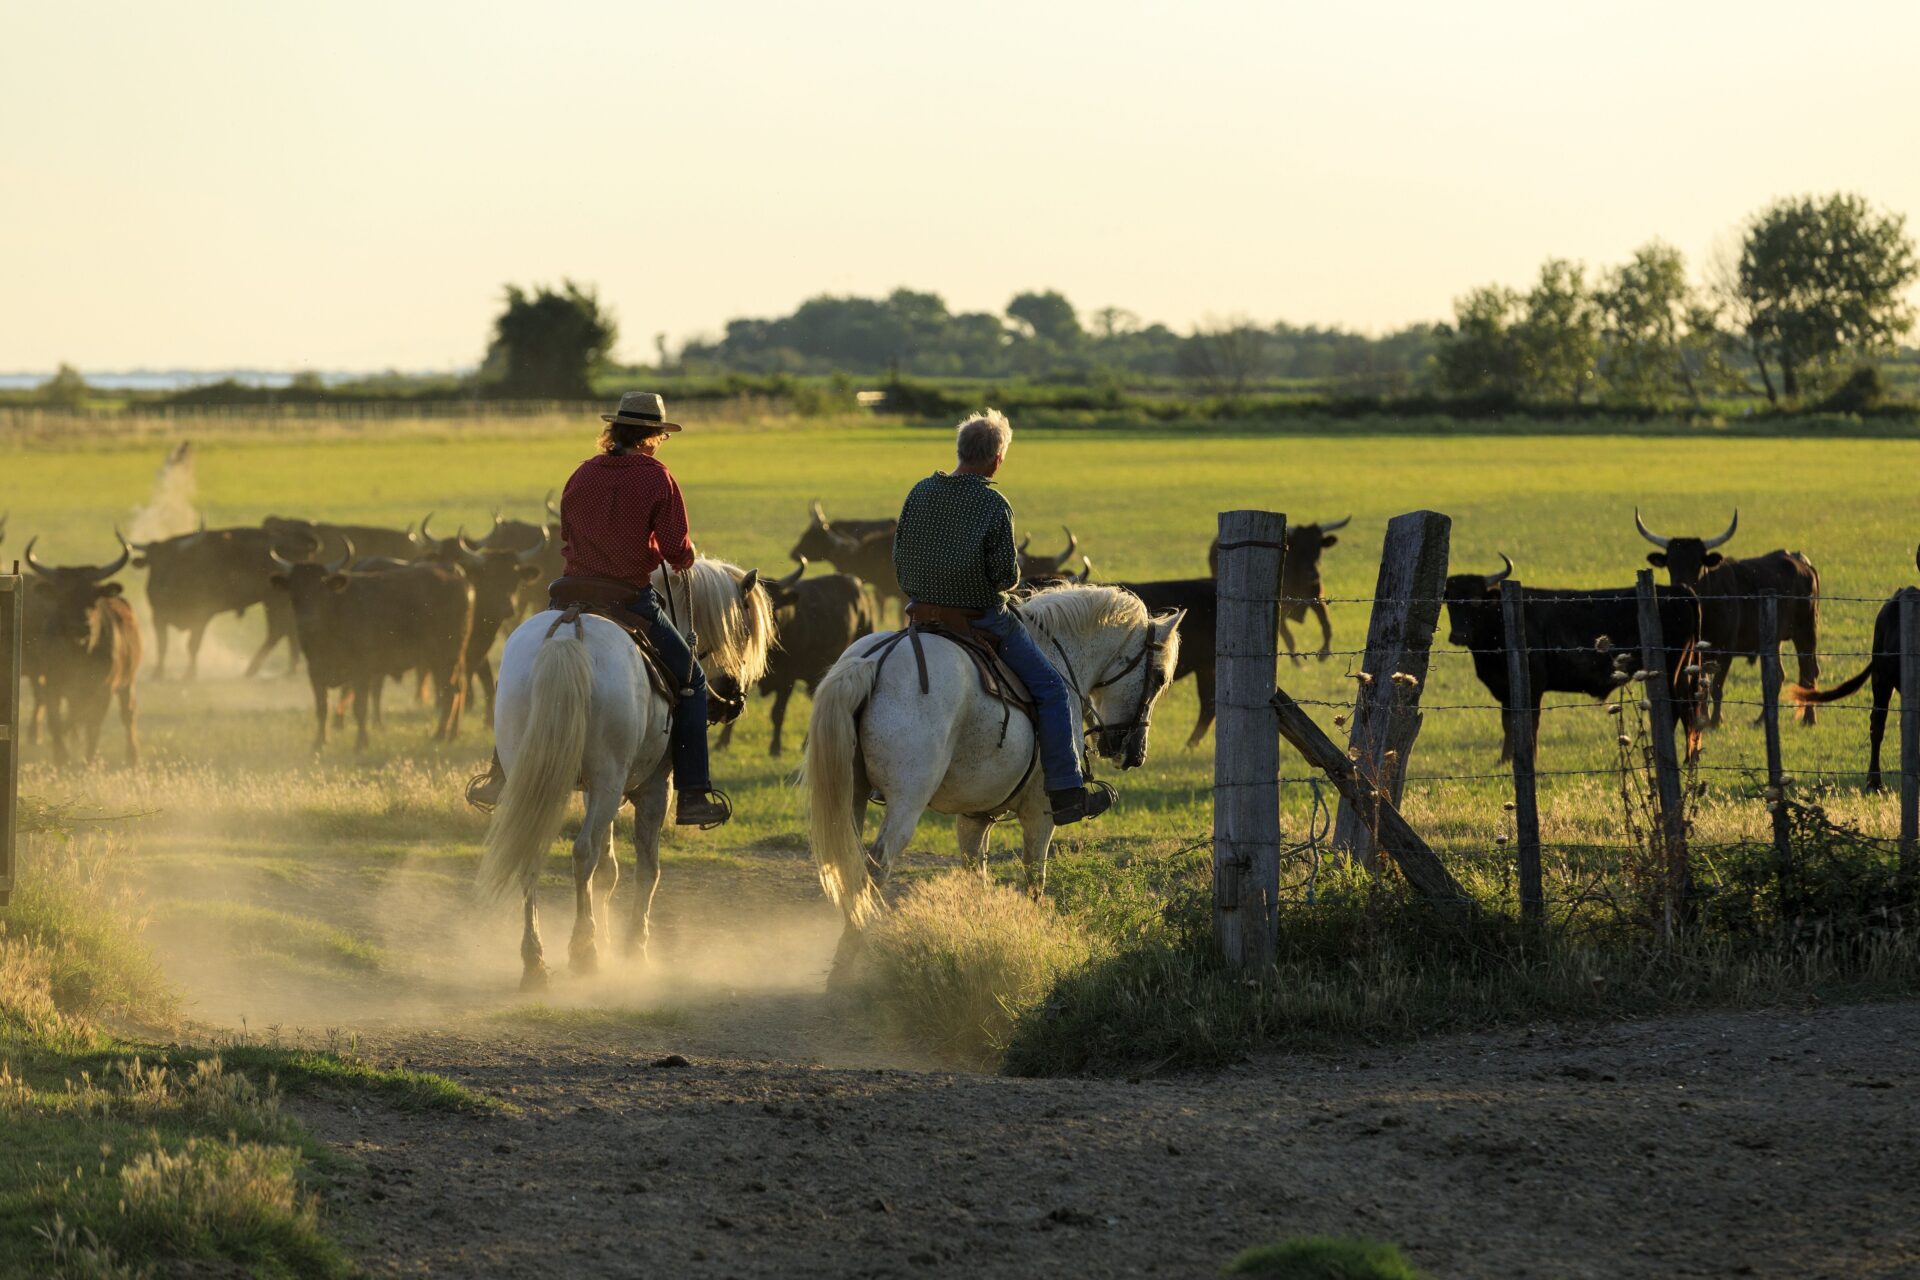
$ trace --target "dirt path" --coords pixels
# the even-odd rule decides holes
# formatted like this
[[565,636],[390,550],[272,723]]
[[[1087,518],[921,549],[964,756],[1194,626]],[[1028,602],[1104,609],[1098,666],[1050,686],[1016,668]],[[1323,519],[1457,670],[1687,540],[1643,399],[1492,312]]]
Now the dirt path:
[[[728,1019],[570,1038],[417,1036],[369,1040],[369,1047],[515,1101],[520,1114],[477,1120],[303,1104],[316,1131],[365,1165],[342,1183],[336,1208],[373,1274],[632,1276],[1204,1275],[1244,1245],[1311,1231],[1392,1239],[1437,1276],[1920,1275],[1920,1003],[1680,1018],[1614,1027],[1473,1035],[1331,1059],[1271,1055],[1223,1073],[1127,1081],[1026,1081],[843,1064],[860,1056],[823,1002],[797,995],[754,997]],[[715,1048],[752,1024],[833,1048],[825,1064]]]

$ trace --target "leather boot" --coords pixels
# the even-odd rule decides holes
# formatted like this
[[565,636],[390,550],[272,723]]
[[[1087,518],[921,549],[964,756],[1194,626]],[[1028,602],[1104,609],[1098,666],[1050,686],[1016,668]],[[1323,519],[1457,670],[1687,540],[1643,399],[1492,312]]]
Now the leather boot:
[[1104,782],[1095,781],[1092,785],[1047,792],[1052,820],[1056,826],[1066,825],[1099,815],[1110,809],[1118,795],[1112,786]]
[[488,771],[471,779],[466,787],[465,796],[467,803],[478,811],[491,814],[504,791],[505,775],[496,750],[492,757]]
[[730,820],[732,813],[730,801],[724,793],[716,789],[709,789],[704,791],[679,793],[676,805],[675,824],[681,826],[695,826],[704,830],[716,828]]

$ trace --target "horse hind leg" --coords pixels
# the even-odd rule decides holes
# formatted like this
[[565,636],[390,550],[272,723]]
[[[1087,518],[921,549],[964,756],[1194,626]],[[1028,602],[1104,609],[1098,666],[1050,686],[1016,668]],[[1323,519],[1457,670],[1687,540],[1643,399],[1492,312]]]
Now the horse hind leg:
[[663,760],[653,777],[628,796],[634,808],[635,889],[631,920],[626,942],[627,955],[645,960],[649,958],[651,905],[660,879],[660,841],[670,802],[670,763]]
[[956,818],[956,833],[960,854],[964,864],[978,873],[983,880],[989,879],[989,837],[995,821],[990,818],[981,818],[970,815],[961,815]]
[[619,791],[590,784],[584,818],[574,842],[572,858],[576,905],[576,917],[569,945],[569,964],[574,973],[582,975],[594,973],[598,967],[597,927],[594,910],[594,881],[602,856],[609,852],[612,825],[621,801]]
[[530,890],[526,896],[524,905],[521,955],[523,962],[523,973],[520,986],[523,992],[544,989],[547,985],[550,973],[544,961],[542,944],[538,928],[538,916],[535,891]]

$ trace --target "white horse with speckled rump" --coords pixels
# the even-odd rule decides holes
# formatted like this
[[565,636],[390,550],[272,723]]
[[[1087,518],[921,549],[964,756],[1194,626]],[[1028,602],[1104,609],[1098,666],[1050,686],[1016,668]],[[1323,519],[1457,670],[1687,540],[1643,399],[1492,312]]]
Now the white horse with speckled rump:
[[[574,789],[585,792],[585,818],[572,846],[576,919],[570,945],[570,964],[577,973],[596,968],[597,945],[611,945],[606,902],[619,877],[610,832],[623,800],[635,803],[636,892],[627,949],[643,953],[648,941],[650,905],[659,877],[659,838],[671,801],[668,702],[651,684],[634,640],[614,622],[588,614],[560,627],[561,612],[549,609],[531,616],[509,636],[500,664],[494,713],[496,745],[507,780],[487,833],[477,884],[484,899],[497,900],[517,895],[524,899],[523,987],[540,986],[546,980],[534,890]],[[699,661],[719,701],[734,700],[763,677],[774,630],[770,600],[755,571],[703,558],[669,584],[660,570],[651,581],[664,602],[669,589],[683,619],[690,604]]]
[[[807,745],[806,776],[810,790],[812,850],[825,890],[848,917],[843,956],[880,903],[877,890],[926,809],[955,815],[960,854],[971,864],[985,871],[988,835],[999,816],[1017,815],[1022,828],[1022,856],[1029,893],[1039,893],[1054,825],[1036,758],[1035,727],[982,690],[971,660],[950,640],[925,638],[927,690],[924,694],[911,647],[898,645],[889,660],[873,658],[892,632],[858,641],[830,670],[815,693]],[[1130,770],[1145,761],[1151,709],[1176,667],[1181,611],[1152,616],[1138,597],[1118,587],[1074,584],[1044,589],[1017,605],[1027,625],[1068,682],[1075,722],[1092,721],[1099,754]],[[886,816],[871,847],[863,843],[864,812],[874,792],[885,800]]]

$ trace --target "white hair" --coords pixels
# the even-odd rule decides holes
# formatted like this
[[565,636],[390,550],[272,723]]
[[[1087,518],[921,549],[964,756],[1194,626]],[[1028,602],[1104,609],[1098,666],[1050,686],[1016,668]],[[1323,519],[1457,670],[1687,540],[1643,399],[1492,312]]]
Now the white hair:
[[961,422],[956,430],[956,444],[958,459],[962,464],[983,465],[1005,454],[1010,444],[1012,429],[1006,417],[996,409],[987,408]]

